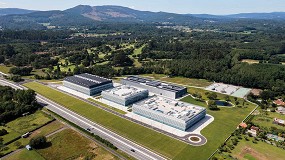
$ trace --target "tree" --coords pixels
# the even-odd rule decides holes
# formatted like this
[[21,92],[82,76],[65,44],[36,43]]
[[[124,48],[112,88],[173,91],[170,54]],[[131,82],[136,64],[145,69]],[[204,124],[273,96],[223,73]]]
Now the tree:
[[19,149],[23,147],[22,143],[18,141],[16,141],[15,143],[14,141],[14,146],[15,146]]
[[211,110],[219,110],[218,106],[217,106],[215,101],[213,100],[209,100],[208,103],[208,108]]
[[202,99],[202,97],[201,93],[197,93],[196,96],[197,99],[200,100]]
[[29,145],[30,143],[30,146],[36,149],[40,149],[46,147],[47,142],[47,138],[44,136],[37,136],[39,137],[35,137],[31,139]]
[[230,100],[230,96],[228,95],[227,96],[226,94],[225,99],[228,103]]
[[19,75],[13,75],[9,78],[14,82],[19,82],[23,80],[21,76]]
[[214,92],[212,92],[208,94],[207,97],[207,98],[211,100],[215,100],[217,98],[217,94]]
[[2,55],[0,55],[0,63],[4,63],[5,61],[5,57]]
[[[0,137],[0,151],[1,151],[4,145],[3,144],[3,139],[4,138]],[[0,155],[1,157],[1,153]]]
[[8,131],[4,129],[0,130],[0,136],[4,136],[4,135],[8,134]]
[[130,66],[134,63],[133,62],[125,53],[121,52],[120,53],[116,53],[113,59],[113,64],[116,66],[123,66],[121,67],[126,66]]

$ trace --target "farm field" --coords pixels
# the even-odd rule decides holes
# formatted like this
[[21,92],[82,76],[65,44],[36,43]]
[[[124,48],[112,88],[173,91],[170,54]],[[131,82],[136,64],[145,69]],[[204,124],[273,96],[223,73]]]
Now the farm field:
[[47,135],[52,133],[56,131],[65,127],[65,125],[58,121],[54,121],[45,126],[33,132],[29,137],[29,139],[36,136],[41,135],[47,136]]
[[29,151],[25,149],[24,149],[20,151],[2,160],[45,160],[41,155],[34,150]]
[[36,113],[23,117],[18,118],[6,124],[8,126],[6,127],[0,127],[1,130],[1,128],[5,128],[9,133],[8,135],[3,136],[4,141],[4,145],[5,143],[20,137],[21,135],[25,133],[33,130],[42,126],[43,126],[43,127],[35,131],[27,138],[21,138],[5,146],[3,150],[0,153],[1,154],[5,154],[16,150],[19,149],[19,146],[24,146],[29,143],[29,140],[33,137],[39,135],[46,135],[58,129],[63,126],[59,122],[55,121],[45,126],[42,125],[46,124],[48,122],[52,121],[53,119],[49,117],[42,112],[41,111],[37,111]]
[[37,111],[36,113],[30,115],[24,116],[26,117],[21,117],[15,120],[8,123],[7,124],[8,127],[12,128],[17,132],[21,134],[28,132],[40,127],[45,124],[53,120],[52,118],[46,115],[42,112],[41,111]]
[[49,137],[48,138],[48,142],[50,142],[51,146],[47,148],[37,150],[46,160],[65,159],[88,159],[99,160],[103,159],[108,160],[112,160],[117,159],[116,157],[111,154],[100,147],[98,147],[95,143],[71,129],[66,129],[56,134]]
[[[207,144],[203,146],[199,147],[194,147],[159,133],[126,120],[118,117],[95,107],[77,99],[52,89],[48,87],[34,82],[25,84],[25,86],[34,90],[39,93],[56,102],[88,118],[93,121],[98,123],[118,133],[123,136],[127,137],[141,144],[166,156],[172,159],[187,159],[189,155],[194,156],[198,159],[207,159],[218,147],[234,130],[239,123],[250,113],[254,106],[250,105],[246,108],[237,108],[235,107],[231,109],[226,108],[216,112],[213,112],[208,113],[214,116],[216,120],[210,125],[203,130],[202,129],[202,134],[207,137],[214,137],[209,139]],[[186,97],[183,101],[189,101]],[[233,118],[233,114],[238,115]],[[223,130],[219,129],[223,125]]]
[[10,128],[2,126],[0,126],[0,130],[3,129],[7,130],[8,132],[9,133],[3,136],[0,137],[3,138],[3,142],[4,144],[13,140],[17,138],[18,137],[22,136],[21,135]]
[[241,140],[232,152],[231,155],[236,158],[243,160],[247,159],[250,160],[283,160],[284,158],[285,150],[282,149],[272,145],[268,144],[264,142],[258,141],[257,144],[252,143],[252,141],[247,141],[243,139],[244,140]]

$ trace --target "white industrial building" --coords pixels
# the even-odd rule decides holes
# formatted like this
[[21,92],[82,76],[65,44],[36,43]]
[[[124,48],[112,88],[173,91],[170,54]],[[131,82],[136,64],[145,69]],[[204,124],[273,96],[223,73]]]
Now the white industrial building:
[[129,85],[138,87],[143,88],[149,90],[149,92],[153,93],[157,95],[164,96],[172,99],[176,99],[182,97],[187,94],[187,88],[185,87],[172,84],[155,80],[152,80],[150,79],[137,76],[130,76],[126,78],[121,80],[121,83],[125,85]]
[[133,104],[132,110],[134,113],[139,115],[159,122],[168,125],[177,129],[185,131],[195,124],[196,123],[205,117],[206,113],[206,109],[202,107],[187,103],[169,99],[161,97],[155,96],[153,96],[143,101]]
[[139,88],[137,87],[126,85],[121,85],[114,88],[107,90],[103,91],[101,95],[102,95],[102,98],[116,103],[125,106],[127,106],[132,104],[143,99],[147,98],[149,94],[148,90]]
[[94,75],[86,73],[83,74],[77,75],[76,75],[64,78],[63,85],[63,86],[71,89],[91,96],[101,92],[102,91],[113,87],[113,83],[112,80],[101,77]]

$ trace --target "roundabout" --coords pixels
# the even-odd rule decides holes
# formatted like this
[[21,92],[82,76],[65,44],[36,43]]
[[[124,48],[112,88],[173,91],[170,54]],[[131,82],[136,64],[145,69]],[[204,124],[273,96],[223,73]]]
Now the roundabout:
[[205,144],[206,144],[207,140],[205,137],[199,134],[190,134],[186,136],[186,138],[189,142],[191,145],[196,146],[201,146]]

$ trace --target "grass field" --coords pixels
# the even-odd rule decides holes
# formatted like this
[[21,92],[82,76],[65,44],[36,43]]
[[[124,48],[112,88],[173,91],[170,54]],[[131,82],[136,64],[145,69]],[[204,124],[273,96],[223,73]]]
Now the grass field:
[[98,160],[96,159],[100,160],[103,159],[107,160],[118,159],[105,150],[100,147],[98,147],[95,143],[71,129],[66,129],[48,138],[48,141],[51,142],[51,146],[47,148],[37,150],[44,158],[48,160],[63,159],[83,159],[89,157],[94,157],[91,159]]
[[147,45],[144,45],[140,47],[135,49],[133,55],[140,55],[142,53],[142,49]]
[[12,67],[8,67],[4,65],[0,65],[0,72],[2,72],[6,74],[8,74],[10,70]]
[[3,129],[7,130],[8,132],[8,134],[0,137],[3,138],[3,142],[4,144],[13,140],[20,136],[21,136],[21,135],[10,128],[2,126],[0,126],[0,130]]
[[170,77],[172,78],[165,76],[167,75],[159,74],[145,74],[144,76],[152,77],[158,80],[169,82],[173,83],[180,84],[187,86],[205,87],[206,87],[212,84],[213,82],[208,81],[204,79],[184,78],[186,77]]
[[21,150],[21,151],[10,156],[2,160],[45,160],[42,156],[35,151],[33,150],[29,151],[25,149]]
[[[76,66],[72,64],[67,66],[61,66],[60,64],[60,70],[63,72],[68,72],[69,69],[69,67],[72,73],[75,67]],[[54,66],[54,69],[58,68],[56,67],[58,66]]]
[[255,64],[259,63],[259,60],[245,59],[243,59],[242,62],[245,62],[249,64]]
[[[22,138],[10,144],[6,146],[8,148],[0,153],[4,153],[3,154],[10,152],[10,151],[14,151],[18,149],[18,148],[15,144],[17,141],[17,143],[20,142],[20,144],[24,146],[28,144],[31,138],[32,138],[39,135],[45,135],[45,136],[63,127],[64,125],[61,123],[57,121],[55,121],[33,132],[32,133],[28,138]],[[22,152],[27,149],[22,149],[24,150],[12,156],[7,158],[8,159],[18,159],[33,158],[33,155],[35,158],[40,157],[42,160],[43,158],[35,152],[33,151],[30,155],[29,152]],[[20,134],[19,135],[20,137]]]
[[282,149],[272,145],[268,144],[264,142],[258,141],[258,143],[256,144],[252,143],[252,138],[249,140],[251,141],[241,140],[232,152],[231,155],[241,160],[245,159],[250,160],[284,160],[285,150]]
[[89,101],[94,102],[101,105],[102,106],[108,108],[117,112],[121,114],[125,114],[127,113],[121,110],[107,105],[103,103],[97,101],[91,98],[88,98]]
[[43,125],[52,120],[53,119],[49,117],[42,112],[41,111],[37,111],[36,113],[23,117],[18,118],[15,120],[8,123],[7,122],[7,126],[8,126],[14,130],[21,134],[23,134],[27,132],[31,131]]
[[40,135],[42,135],[47,136],[47,135],[56,131],[66,126],[63,125],[63,124],[58,121],[54,121],[45,126],[33,132],[29,137],[30,138]]
[[[186,159],[190,156],[198,160],[207,159],[218,147],[232,132],[236,127],[250,112],[254,107],[250,106],[247,108],[242,108],[222,109],[216,112],[208,112],[215,117],[215,121],[203,130],[202,129],[202,134],[208,138],[208,142],[206,145],[199,147],[194,147],[159,133],[126,120],[118,117],[95,107],[77,99],[52,89],[48,87],[34,82],[25,84],[25,86],[32,89],[50,99],[88,118],[93,121],[98,123],[118,133],[123,136],[133,140],[172,159]],[[188,99],[183,99],[184,101],[188,101]]]
[[6,145],[2,151],[0,152],[1,154],[5,154],[9,153],[18,149],[18,148],[19,147],[14,144],[19,143],[22,145],[25,145],[29,143],[29,140],[24,138],[22,138],[14,142],[9,144],[10,145]]
[[[215,119],[211,124],[204,129],[201,132],[208,140],[207,144],[203,146],[203,150],[207,150],[202,153],[212,153],[217,149],[219,145],[223,143],[226,138],[233,132],[241,121],[256,107],[249,103],[245,103],[246,108],[240,108],[236,107],[230,108],[220,108],[220,110],[219,111],[215,111],[207,110],[207,113],[213,116]],[[183,101],[196,104],[202,106],[206,107],[206,103],[204,102],[197,101],[190,96],[183,99],[181,100]],[[185,155],[191,151],[184,151],[186,152],[182,152],[180,158],[183,159],[183,153]],[[196,147],[192,151],[200,152],[202,154]],[[241,101],[243,100],[238,100]]]
[[276,127],[276,128],[285,130],[285,127],[283,126],[282,126],[275,124],[272,123],[274,118],[279,118],[285,120],[285,116],[280,114],[276,112],[267,112],[267,115],[263,114],[258,115],[254,116],[253,120],[252,121],[254,124],[265,127],[269,128],[272,127]]
[[62,84],[62,80],[37,80],[44,83],[51,83],[58,84]]

